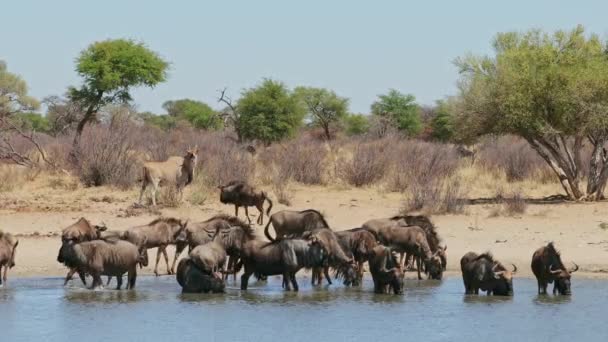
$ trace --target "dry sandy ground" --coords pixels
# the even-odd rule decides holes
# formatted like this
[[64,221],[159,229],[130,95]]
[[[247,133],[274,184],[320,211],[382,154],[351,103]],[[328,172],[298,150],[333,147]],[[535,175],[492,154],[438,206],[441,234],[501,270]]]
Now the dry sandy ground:
[[[530,259],[534,250],[550,241],[554,241],[562,252],[563,260],[568,264],[572,259],[581,266],[581,275],[603,277],[608,270],[608,231],[599,227],[604,221],[608,222],[608,203],[574,204],[529,205],[526,214],[520,217],[490,217],[494,206],[484,205],[468,206],[463,215],[440,215],[431,217],[439,228],[439,232],[448,246],[448,269],[452,275],[459,271],[459,258],[468,251],[492,251],[497,258],[505,263],[514,263],[519,267],[521,276],[530,276]],[[125,211],[138,196],[135,190],[123,192],[104,188],[48,189],[41,191],[31,189],[26,185],[22,188],[0,194],[0,229],[20,235],[20,243],[17,253],[17,266],[10,272],[11,276],[23,277],[38,276],[64,276],[67,270],[55,260],[60,244],[59,231],[84,216],[94,223],[104,222],[110,229],[122,229],[135,225],[147,223],[157,217],[150,212],[129,217]],[[385,193],[376,189],[345,189],[313,187],[294,187],[295,195],[290,209],[296,210],[310,208],[319,209],[326,215],[329,223],[336,231],[360,226],[366,220],[391,216],[399,212],[401,204],[401,195],[394,193]],[[205,204],[197,206],[186,203],[179,208],[161,208],[162,215],[200,221],[220,212],[233,214],[233,207],[219,204],[217,192],[208,194]],[[288,208],[275,202],[274,211]],[[253,222],[257,211],[252,207],[251,215]],[[257,226],[258,233],[262,235],[263,227]],[[155,251],[150,252],[150,261],[155,257]],[[159,270],[166,270],[163,261]],[[151,266],[144,272],[151,273]]]

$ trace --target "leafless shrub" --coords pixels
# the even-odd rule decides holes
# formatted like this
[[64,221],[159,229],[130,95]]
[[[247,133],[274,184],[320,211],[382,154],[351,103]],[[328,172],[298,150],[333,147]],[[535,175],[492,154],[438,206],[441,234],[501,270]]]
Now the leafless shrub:
[[160,202],[163,206],[173,208],[179,207],[181,203],[181,197],[176,187],[174,186],[164,186],[166,187],[161,187],[160,192]]
[[383,141],[373,141],[371,142],[359,142],[354,147],[352,158],[341,156],[338,162],[338,173],[340,177],[350,184],[358,187],[363,186],[370,185],[382,179],[386,171],[388,164],[388,160],[385,154],[386,146]]
[[[325,163],[328,152],[328,150],[324,143],[311,139],[303,139],[301,138],[285,144],[273,146],[266,149],[260,154],[260,162],[267,167],[273,165],[283,181],[293,180],[300,183],[310,185],[321,185],[326,183],[326,163]],[[274,183],[276,181],[270,180]]]
[[503,206],[505,211],[509,215],[520,215],[525,213],[527,209],[527,204],[523,196],[520,192],[514,192],[510,197],[505,199]]
[[126,189],[136,183],[141,166],[133,152],[136,148],[131,135],[132,124],[125,122],[119,124],[118,123],[111,126],[103,126],[99,125],[88,127],[83,133],[78,152],[78,161],[77,170],[80,178],[84,185],[89,186],[111,185]]
[[241,180],[250,182],[255,172],[255,163],[251,154],[241,145],[219,134],[207,134],[192,141],[197,144],[201,150],[199,154],[199,172],[203,174],[205,184],[210,187],[216,187],[221,184],[225,184],[233,180]]
[[20,186],[24,184],[26,180],[25,173],[25,167],[13,164],[0,164],[0,193],[5,192],[9,192]]
[[482,167],[491,172],[504,172],[509,182],[518,181],[533,178],[537,175],[542,174],[548,175],[552,172],[544,160],[522,139],[510,136],[495,138],[489,138],[480,145],[477,160]]
[[205,182],[204,176],[200,173],[196,173],[193,182],[189,186],[190,190],[189,203],[196,205],[202,205],[206,202],[210,194],[213,190]]

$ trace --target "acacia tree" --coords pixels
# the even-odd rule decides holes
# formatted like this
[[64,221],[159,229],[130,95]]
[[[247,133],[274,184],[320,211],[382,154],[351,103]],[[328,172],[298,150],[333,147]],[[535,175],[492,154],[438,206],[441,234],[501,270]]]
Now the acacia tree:
[[16,150],[11,142],[11,136],[17,135],[25,139],[33,145],[38,151],[44,162],[51,166],[55,166],[52,162],[48,160],[45,153],[36,140],[33,131],[28,133],[23,130],[19,118],[19,116],[29,111],[36,110],[39,106],[39,102],[34,98],[28,95],[28,88],[26,82],[19,76],[8,71],[6,63],[0,60],[0,159],[9,159],[20,165],[29,166],[35,166],[35,164],[29,157]]
[[77,103],[83,108],[84,114],[77,125],[73,145],[73,153],[77,149],[81,135],[87,123],[94,120],[97,113],[104,106],[111,104],[125,104],[132,100],[130,93],[131,88],[141,86],[153,87],[166,80],[167,75],[168,63],[148,48],[142,43],[138,43],[131,40],[118,39],[95,42],[82,52],[76,60],[76,71],[83,79],[83,85],[79,88],[69,87],[68,96],[71,101]]
[[[593,200],[602,198],[608,174],[608,157],[605,147],[608,137],[608,63],[607,46],[595,35],[585,36],[583,27],[579,26],[570,32],[560,31],[550,34],[537,30],[520,33],[511,32],[498,34],[493,43],[495,56],[476,57],[471,55],[455,60],[461,74],[459,101],[457,105],[457,132],[461,140],[470,140],[485,134],[515,134],[524,138],[530,145],[550,166],[557,176],[568,197],[575,200],[586,199]],[[589,164],[586,191],[581,187],[583,163]],[[588,160],[584,160],[582,152],[585,143],[591,144],[592,152]]]
[[[385,125],[390,125],[395,127],[409,136],[415,135],[421,131],[422,127],[420,116],[419,108],[415,101],[415,97],[410,94],[404,94],[392,88],[387,94],[378,96],[378,100],[372,104],[371,109],[372,114],[379,118]],[[385,126],[382,131],[387,131]]]
[[283,83],[269,79],[265,79],[259,86],[244,91],[237,104],[236,109],[239,114],[238,123],[242,138],[251,140],[257,139],[267,144],[278,141],[293,135],[298,127],[301,126],[304,115],[304,110],[294,95]]
[[202,102],[189,99],[182,99],[178,100],[166,101],[162,106],[166,110],[168,115],[177,119],[183,119],[191,123],[195,128],[206,129],[219,129],[222,127],[223,123],[220,117],[210,106]]
[[294,90],[296,96],[305,106],[312,124],[322,128],[326,139],[332,140],[330,127],[339,122],[347,116],[349,99],[337,96],[335,92],[323,88],[303,87],[299,87]]

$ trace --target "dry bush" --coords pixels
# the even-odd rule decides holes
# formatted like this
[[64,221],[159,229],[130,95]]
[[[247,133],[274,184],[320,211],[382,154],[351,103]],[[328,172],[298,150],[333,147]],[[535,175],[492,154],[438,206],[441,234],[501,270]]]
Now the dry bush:
[[[309,138],[307,139],[301,138],[285,144],[272,146],[262,151],[259,158],[260,162],[269,170],[273,165],[279,175],[278,177],[284,182],[291,180],[304,184],[311,185],[322,185],[326,183],[326,159],[328,152],[328,148],[322,143]],[[274,183],[277,181],[273,179],[270,182]]]
[[198,143],[199,149],[198,173],[202,173],[204,183],[210,188],[225,184],[234,180],[240,180],[250,182],[255,172],[255,163],[251,154],[241,145],[221,134],[213,133],[208,133],[193,139],[194,145]]
[[505,199],[503,205],[505,213],[510,216],[515,215],[520,215],[525,213],[527,209],[527,204],[523,195],[519,192],[514,192],[512,195]]
[[131,134],[134,126],[127,122],[123,122],[110,126],[105,126],[97,125],[88,127],[83,133],[78,150],[78,162],[77,169],[80,180],[86,186],[112,185],[121,188],[127,188],[135,184],[140,174],[141,165],[134,153],[135,145]]
[[337,168],[338,176],[344,180],[349,184],[359,187],[369,185],[379,181],[384,177],[388,164],[388,159],[385,153],[386,147],[385,141],[373,141],[369,142],[360,142],[356,144],[352,152],[352,158],[343,155],[339,157]]
[[205,183],[204,176],[199,173],[196,173],[193,182],[189,186],[190,190],[189,201],[191,204],[198,205],[202,205],[206,202],[209,197],[210,192],[214,190]]
[[388,180],[388,185],[391,190],[404,192],[406,196],[404,211],[420,210],[432,213],[461,213],[464,209],[464,204],[462,200],[465,194],[460,179],[456,174],[459,164],[458,157],[454,149],[446,145],[408,140],[396,145],[391,154],[392,165]]
[[175,208],[180,206],[181,202],[181,197],[177,189],[177,187],[169,185],[170,186],[165,186],[160,188],[159,193],[159,203],[166,207]]
[[26,181],[27,168],[19,165],[13,164],[0,164],[0,193],[5,192],[9,192],[13,190],[18,187],[21,187]]
[[497,138],[489,138],[480,144],[479,150],[476,156],[479,165],[490,172],[504,172],[508,182],[519,181],[527,179],[532,179],[539,175],[545,178],[553,173],[544,160],[533,150],[525,140],[511,136],[506,136]]

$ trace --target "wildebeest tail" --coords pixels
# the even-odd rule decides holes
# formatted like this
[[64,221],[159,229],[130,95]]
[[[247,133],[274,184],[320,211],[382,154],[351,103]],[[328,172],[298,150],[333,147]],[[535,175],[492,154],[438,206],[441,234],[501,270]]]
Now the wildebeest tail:
[[273,242],[276,240],[272,238],[269,233],[269,227],[273,220],[269,219],[267,224],[264,229],[264,234],[269,241]]
[[272,201],[269,197],[266,192],[262,192],[265,198],[267,202],[268,200],[269,206],[266,212],[267,216],[271,215],[270,214],[270,212],[273,206],[273,202]]

